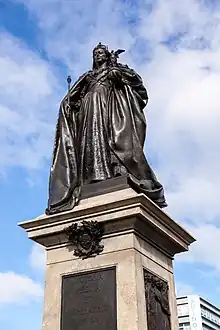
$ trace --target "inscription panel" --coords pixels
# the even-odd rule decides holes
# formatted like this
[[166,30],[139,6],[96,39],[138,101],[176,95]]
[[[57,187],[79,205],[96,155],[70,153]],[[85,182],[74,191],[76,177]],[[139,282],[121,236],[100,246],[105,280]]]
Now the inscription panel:
[[77,274],[64,276],[62,280],[62,294],[61,317],[61,330],[117,330],[116,303],[116,267]]

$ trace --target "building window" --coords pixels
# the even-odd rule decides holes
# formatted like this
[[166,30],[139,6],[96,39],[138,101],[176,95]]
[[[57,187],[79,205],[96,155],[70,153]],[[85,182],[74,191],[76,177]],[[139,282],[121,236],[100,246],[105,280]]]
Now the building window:
[[179,325],[179,330],[191,330],[190,324],[188,323],[183,323]]
[[219,317],[213,313],[203,308],[201,308],[201,313],[202,317],[209,319],[209,320],[218,325],[220,325],[220,317]]
[[178,316],[182,316],[187,315],[189,314],[189,310],[188,305],[179,305],[178,307],[177,305]]

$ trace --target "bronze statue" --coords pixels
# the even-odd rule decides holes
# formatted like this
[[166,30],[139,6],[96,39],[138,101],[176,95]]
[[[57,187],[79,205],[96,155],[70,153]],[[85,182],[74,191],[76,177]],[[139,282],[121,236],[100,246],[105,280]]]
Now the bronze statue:
[[45,213],[50,214],[70,210],[79,202],[81,187],[84,185],[110,179],[117,176],[126,175],[138,191],[143,192],[160,207],[166,206],[162,184],[158,182],[144,155],[143,149],[145,137],[146,125],[143,110],[147,103],[148,99],[147,91],[143,85],[141,77],[126,65],[117,62],[118,55],[125,50],[119,50],[111,53],[106,46],[100,43],[93,49],[93,68],[81,76],[61,102],[56,132],[52,164],[50,176],[48,207]]

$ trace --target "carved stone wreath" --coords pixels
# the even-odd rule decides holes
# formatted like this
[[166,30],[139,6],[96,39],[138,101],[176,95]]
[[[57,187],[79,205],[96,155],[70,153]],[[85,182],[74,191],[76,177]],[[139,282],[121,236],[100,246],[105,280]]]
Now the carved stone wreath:
[[84,259],[97,255],[103,251],[104,247],[103,245],[100,245],[103,233],[103,227],[99,222],[95,221],[82,221],[82,222],[79,226],[76,222],[69,227],[65,229],[65,233],[67,234],[69,240],[74,246],[74,255],[78,256]]

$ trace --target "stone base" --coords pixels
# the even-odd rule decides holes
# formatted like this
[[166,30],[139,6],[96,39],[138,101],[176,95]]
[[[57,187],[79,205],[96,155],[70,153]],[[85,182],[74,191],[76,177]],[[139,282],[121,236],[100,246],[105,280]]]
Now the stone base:
[[[178,330],[178,323],[172,261],[173,257],[176,253],[187,251],[194,238],[189,234],[143,194],[139,194],[131,188],[126,188],[121,190],[82,200],[72,211],[50,216],[43,215],[33,220],[18,224],[27,231],[29,238],[45,246],[47,251],[47,257],[44,312],[43,317],[43,330],[70,330],[61,326],[62,277],[66,275],[77,274],[87,271],[104,269],[110,267],[116,267],[116,296],[117,330],[154,330],[147,320],[145,288],[143,269],[147,270],[166,282],[169,287],[169,307],[171,314],[171,330]],[[98,221],[104,225],[104,233],[102,242],[104,249],[100,255],[83,260],[73,255],[74,247],[70,244],[63,230],[72,224],[83,220]],[[101,323],[97,323],[95,329],[107,329]],[[101,319],[101,314],[97,312],[94,320]],[[83,327],[77,329],[84,329]]]

